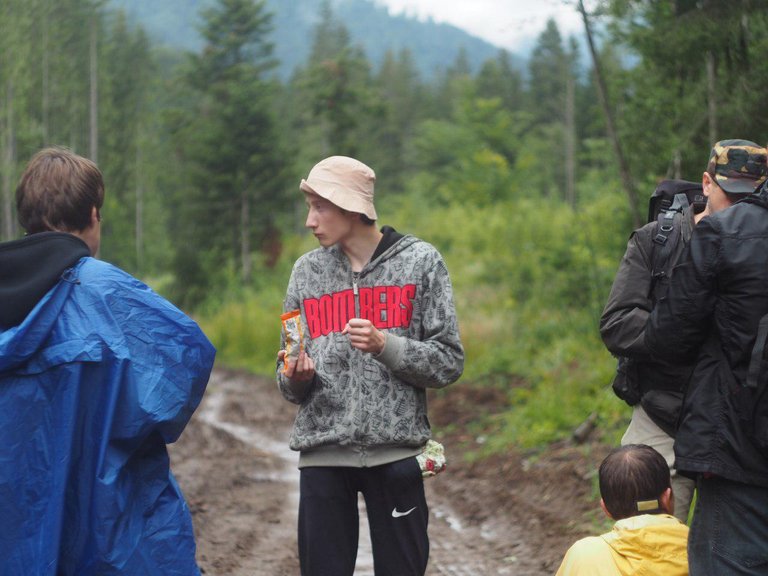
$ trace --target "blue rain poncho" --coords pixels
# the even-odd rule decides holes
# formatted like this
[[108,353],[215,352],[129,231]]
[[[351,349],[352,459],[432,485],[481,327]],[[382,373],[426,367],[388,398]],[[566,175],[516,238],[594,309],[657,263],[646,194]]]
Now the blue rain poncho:
[[187,316],[133,277],[108,264],[86,256],[69,268],[17,326],[0,330],[0,565],[0,576],[199,575],[190,511],[170,470],[166,444],[176,441],[201,400],[213,365],[215,350],[198,326]]

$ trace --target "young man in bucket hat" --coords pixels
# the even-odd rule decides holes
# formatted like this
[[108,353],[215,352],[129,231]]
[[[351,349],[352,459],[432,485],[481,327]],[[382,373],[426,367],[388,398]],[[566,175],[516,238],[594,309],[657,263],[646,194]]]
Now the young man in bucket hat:
[[693,362],[676,357],[671,362],[650,354],[643,340],[646,320],[658,300],[664,297],[669,280],[664,270],[658,271],[654,261],[662,249],[669,250],[668,270],[685,258],[694,226],[704,217],[721,211],[752,192],[767,178],[766,149],[750,140],[731,139],[717,142],[712,148],[706,170],[702,176],[702,188],[706,203],[704,210],[695,214],[692,205],[676,216],[680,233],[664,238],[668,245],[663,248],[657,242],[659,229],[655,220],[632,233],[600,321],[601,335],[608,349],[624,360],[616,379],[623,379],[619,389],[624,389],[621,396],[633,406],[632,417],[621,444],[648,444],[663,455],[672,469],[672,485],[675,497],[675,514],[682,521],[687,521],[694,490],[694,481],[673,470],[675,459],[673,447],[676,428],[684,392],[693,369]]
[[294,264],[284,304],[285,312],[300,310],[305,336],[304,347],[297,358],[286,358],[285,341],[278,355],[277,382],[284,397],[299,406],[289,446],[300,453],[299,551],[302,575],[353,575],[358,547],[358,492],[364,496],[370,525],[375,574],[424,575],[430,550],[427,532],[428,511],[422,482],[431,464],[423,456],[431,436],[426,403],[426,388],[441,388],[459,379],[463,369],[463,349],[460,341],[450,281],[443,259],[433,246],[411,235],[404,235],[387,226],[377,229],[374,201],[374,170],[354,158],[332,156],[316,164],[300,185],[308,207],[307,225],[321,246],[303,256]]

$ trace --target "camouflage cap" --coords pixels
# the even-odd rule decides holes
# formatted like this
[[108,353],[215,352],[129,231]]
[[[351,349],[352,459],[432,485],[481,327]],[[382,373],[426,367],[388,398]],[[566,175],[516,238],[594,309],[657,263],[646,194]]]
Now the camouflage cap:
[[714,177],[718,185],[727,193],[738,194],[752,193],[768,178],[768,149],[750,141],[737,139],[718,141],[712,148],[708,165],[707,172]]

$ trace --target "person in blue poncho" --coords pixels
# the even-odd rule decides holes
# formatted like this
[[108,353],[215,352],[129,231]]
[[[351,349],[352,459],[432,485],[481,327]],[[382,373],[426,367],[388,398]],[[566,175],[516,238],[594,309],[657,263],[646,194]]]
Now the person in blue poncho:
[[170,470],[167,444],[176,441],[202,398],[214,362],[215,349],[192,319],[122,270],[94,258],[99,248],[104,187],[101,173],[94,163],[65,149],[51,148],[38,152],[29,163],[16,189],[17,216],[27,236],[0,245],[0,499],[0,575],[48,576],[167,575],[199,575],[190,511]]

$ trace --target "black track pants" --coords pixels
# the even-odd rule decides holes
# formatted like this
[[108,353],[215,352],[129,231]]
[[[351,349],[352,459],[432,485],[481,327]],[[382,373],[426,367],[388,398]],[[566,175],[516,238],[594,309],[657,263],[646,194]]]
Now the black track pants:
[[412,457],[392,463],[370,468],[330,467],[309,467],[301,469],[300,483],[299,530],[299,551],[302,576],[353,576],[356,561],[359,531],[358,492],[363,494],[368,515],[376,576],[423,576],[428,562],[429,544],[427,531],[428,513],[421,474],[416,458]]

